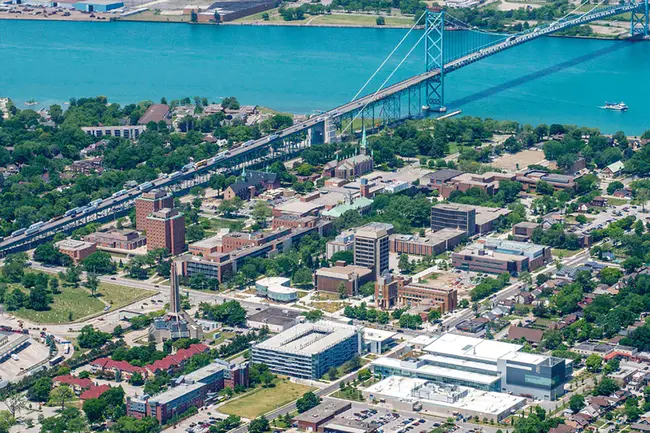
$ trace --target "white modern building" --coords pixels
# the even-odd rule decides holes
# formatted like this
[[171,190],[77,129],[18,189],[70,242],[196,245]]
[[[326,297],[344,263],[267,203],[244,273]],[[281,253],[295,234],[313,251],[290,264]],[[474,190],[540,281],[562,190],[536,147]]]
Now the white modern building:
[[267,340],[254,345],[252,349],[252,363],[266,363],[272,371],[277,373],[300,378],[313,379],[318,379],[322,376],[332,367],[337,367],[360,353],[362,348],[362,333],[360,329],[354,326],[328,321],[321,321],[314,323],[300,323],[278,334]]
[[521,352],[522,345],[483,339],[448,333],[439,337],[422,349],[425,354],[417,358],[403,359],[384,357],[372,361],[372,367],[375,372],[386,377],[394,375],[418,378],[433,382],[460,386],[495,392],[502,392],[545,400],[554,400],[564,394],[564,386],[572,374],[572,361],[558,358]]
[[423,411],[444,417],[451,417],[460,413],[466,417],[474,417],[485,418],[499,422],[524,406],[526,402],[525,398],[510,395],[503,393],[491,392],[465,387],[438,383],[416,378],[392,376],[371,386],[362,392],[364,397],[370,401],[376,401],[390,405],[393,409],[411,411]]
[[381,354],[393,346],[395,342],[394,337],[398,334],[395,332],[366,327],[363,334],[363,343],[364,352],[379,354]]
[[298,291],[295,289],[290,287],[290,281],[288,278],[280,277],[267,277],[261,279],[256,282],[256,293],[258,296],[267,298],[273,301],[286,303],[296,301],[298,298]]

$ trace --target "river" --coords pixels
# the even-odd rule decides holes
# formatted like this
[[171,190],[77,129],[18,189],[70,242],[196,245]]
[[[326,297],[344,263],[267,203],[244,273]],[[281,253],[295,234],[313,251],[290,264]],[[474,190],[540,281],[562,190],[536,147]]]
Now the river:
[[[205,96],[212,100],[235,95],[243,104],[256,104],[294,113],[308,113],[331,108],[351,99],[405,33],[405,29],[378,29],[254,26],[202,26],[198,25],[118,22],[102,23],[0,20],[0,97],[9,96],[25,109],[24,101],[33,99],[44,105],[63,102],[72,97],[104,95],[114,102],[129,103],[146,99],[157,101],[164,95],[168,100],[186,96]],[[461,109],[463,114],[515,120],[525,123],[566,123],[598,127],[609,133],[622,130],[629,134],[639,134],[650,127],[649,109],[650,87],[645,80],[650,70],[650,43],[556,38],[543,38],[496,55],[448,75],[446,85],[446,100],[449,110]],[[423,71],[424,47],[418,47],[404,63],[392,81]],[[374,90],[422,34],[414,31],[399,52],[368,88]],[[599,108],[606,101],[618,102],[622,100],[630,107],[628,112],[612,112]]]

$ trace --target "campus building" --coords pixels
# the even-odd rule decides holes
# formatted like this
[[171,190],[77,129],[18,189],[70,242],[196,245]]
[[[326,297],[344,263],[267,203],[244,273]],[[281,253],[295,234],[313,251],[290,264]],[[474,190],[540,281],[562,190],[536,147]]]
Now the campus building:
[[434,256],[452,249],[461,242],[467,233],[463,230],[452,228],[444,228],[440,230],[423,236],[408,234],[393,234],[389,236],[390,244],[390,251],[395,253],[424,256]]
[[136,230],[124,230],[110,229],[112,230],[94,232],[84,237],[84,241],[95,243],[99,249],[107,249],[111,250],[115,249],[120,250],[132,250],[146,245],[146,237],[141,235]]
[[445,418],[454,417],[461,413],[464,417],[477,417],[481,419],[498,422],[508,417],[517,410],[525,406],[526,401],[524,398],[501,393],[479,390],[471,388],[429,381],[417,378],[396,376],[391,376],[363,391],[364,397],[368,400],[377,400],[387,403],[393,410],[403,410],[411,412],[422,410]]
[[458,252],[452,253],[452,265],[457,268],[477,272],[484,272],[501,274],[508,273],[515,275],[521,272],[530,272],[542,266],[551,261],[551,247],[528,243],[488,238],[484,238]]
[[437,285],[435,282],[431,283],[426,282],[412,282],[399,288],[397,293],[398,299],[397,304],[403,306],[414,306],[423,303],[428,303],[442,314],[456,310],[458,301],[456,288],[445,285]]
[[444,203],[433,206],[431,210],[431,229],[436,232],[445,228],[455,229],[464,231],[470,236],[474,234],[476,229],[476,210],[474,206],[451,203]]
[[96,244],[94,243],[70,239],[66,239],[58,242],[55,245],[61,253],[68,256],[76,263],[80,262],[96,251]]
[[354,244],[354,265],[365,267],[371,269],[375,278],[380,275],[389,268],[389,253],[390,249],[389,242],[389,237],[393,230],[393,224],[373,222],[358,228],[355,233]]
[[426,353],[418,358],[401,359],[384,357],[372,361],[373,370],[385,377],[396,375],[415,378],[437,383],[471,388],[493,392],[503,392],[546,400],[554,400],[564,394],[564,385],[570,380],[572,373],[571,361],[559,358],[521,352],[522,345],[514,344],[448,333],[437,338],[422,350]]
[[137,229],[142,230],[146,230],[146,218],[151,214],[165,208],[173,208],[173,198],[171,194],[161,190],[156,190],[144,193],[140,197],[135,200],[136,216],[135,224]]
[[244,200],[248,200],[254,197],[259,193],[269,189],[274,189],[280,187],[280,181],[278,176],[276,173],[270,172],[252,171],[252,170],[247,171],[244,169],[241,175],[241,180],[227,187],[224,193],[224,199],[229,200],[238,197]]
[[147,242],[147,249],[150,251],[159,248],[165,248],[172,256],[181,253],[185,248],[185,220],[183,214],[174,209],[166,208],[161,209],[161,210],[154,212],[146,218]]
[[186,375],[180,377],[174,381],[174,386],[163,393],[150,398],[143,397],[142,399],[127,397],[126,407],[128,416],[139,418],[147,416],[155,417],[161,424],[165,424],[175,416],[180,415],[191,407],[202,407],[207,401],[216,396],[218,391],[224,388],[224,374],[227,368],[219,363],[214,363]]
[[322,376],[332,367],[337,367],[360,353],[362,348],[362,333],[357,327],[328,321],[321,321],[314,323],[300,323],[269,339],[252,346],[252,363],[266,363],[273,372],[299,378],[310,379],[318,379]]
[[338,294],[341,286],[345,287],[348,296],[354,296],[358,295],[360,287],[364,284],[373,280],[372,271],[366,267],[361,266],[349,265],[345,266],[338,264],[336,266],[330,267],[324,267],[317,270],[315,274],[315,285],[318,290]]

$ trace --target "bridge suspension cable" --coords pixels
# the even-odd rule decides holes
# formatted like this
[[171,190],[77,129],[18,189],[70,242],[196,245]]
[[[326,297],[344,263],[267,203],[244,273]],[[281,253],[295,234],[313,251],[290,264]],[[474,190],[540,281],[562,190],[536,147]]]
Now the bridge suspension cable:
[[354,122],[368,105],[373,102],[375,98],[406,60],[417,46],[419,45],[426,35],[426,32],[423,32],[422,36],[418,40],[403,58],[397,66],[393,70],[390,74],[379,87],[376,91],[368,100],[357,112],[349,124],[342,130],[338,136],[339,137],[346,133],[349,128],[351,128]]
[[410,34],[414,30],[425,15],[426,11],[422,13],[422,14],[415,23],[404,36],[385,59],[372,75],[364,84],[351,100],[354,101],[363,91],[367,86],[375,77],[397,50]]

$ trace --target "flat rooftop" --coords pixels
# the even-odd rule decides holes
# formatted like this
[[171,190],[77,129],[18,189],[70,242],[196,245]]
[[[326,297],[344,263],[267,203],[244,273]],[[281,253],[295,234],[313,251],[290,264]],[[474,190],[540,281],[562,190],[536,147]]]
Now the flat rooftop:
[[265,323],[274,325],[285,326],[291,324],[296,318],[300,316],[300,313],[292,310],[272,307],[259,312],[248,317],[247,321],[259,323]]
[[[414,373],[427,375],[433,377],[438,377],[456,380],[468,381],[482,385],[487,386],[491,385],[500,379],[498,376],[465,371],[444,367],[427,364],[416,366],[417,358],[412,365],[399,359],[387,357],[383,357],[372,361],[372,365],[385,367],[407,371]],[[457,365],[463,365],[460,359]]]
[[364,330],[364,340],[369,341],[377,341],[382,342],[390,339],[396,336],[398,332],[386,331],[373,328],[366,327]]
[[326,400],[317,406],[300,414],[294,418],[297,421],[303,421],[313,423],[318,423],[338,413],[349,405],[351,402],[339,400]]
[[192,384],[182,384],[178,386],[170,388],[166,391],[149,399],[149,403],[165,404],[175,400],[175,399],[179,398],[188,393],[198,389],[206,385],[203,383],[194,383]]
[[359,277],[363,277],[367,275],[373,273],[371,269],[365,267],[352,265],[347,265],[345,266],[335,266],[327,268],[320,268],[316,271],[316,275],[321,277],[325,277],[341,279],[349,279],[354,274],[358,275]]
[[224,233],[220,233],[218,234],[193,243],[188,246],[191,248],[207,248],[207,249],[222,245],[223,237]]
[[68,250],[80,250],[89,247],[93,245],[92,243],[78,240],[68,239],[60,241],[55,244],[57,248]]
[[500,208],[494,208],[479,206],[475,206],[476,214],[475,221],[477,225],[481,225],[495,220],[500,217],[507,215],[512,212],[508,209]]
[[426,352],[432,354],[446,355],[454,357],[462,357],[472,359],[477,359],[494,362],[507,354],[519,351],[523,346],[521,345],[477,338],[464,335],[449,333],[442,335],[429,345],[423,349]]
[[440,203],[433,206],[436,209],[440,209],[450,211],[462,211],[467,212],[472,210],[476,210],[478,206],[469,205],[456,203]]
[[445,228],[432,233],[428,233],[424,236],[409,234],[394,234],[390,236],[391,239],[399,241],[410,242],[426,245],[436,245],[466,234],[464,230],[449,228]]
[[371,238],[375,239],[380,237],[389,235],[392,231],[394,227],[392,224],[376,222],[373,222],[360,227],[356,231],[356,236],[360,237]]
[[314,355],[320,353],[330,347],[343,341],[357,333],[357,328],[353,326],[340,324],[335,322],[327,321],[320,321],[315,323],[300,323],[286,330],[271,338],[256,345],[257,348],[289,353],[297,353],[305,355]]
[[391,376],[365,389],[369,393],[375,395],[383,395],[404,400],[415,400],[443,407],[456,408],[460,411],[464,410],[489,414],[498,415],[519,407],[525,403],[524,398],[502,393],[484,391],[460,386],[454,388],[460,391],[467,391],[467,395],[454,402],[449,402],[442,400],[430,400],[420,396],[416,397],[412,396],[413,391],[431,386],[430,390],[438,390],[438,394],[444,395],[445,387],[439,387],[422,379],[397,376]]

